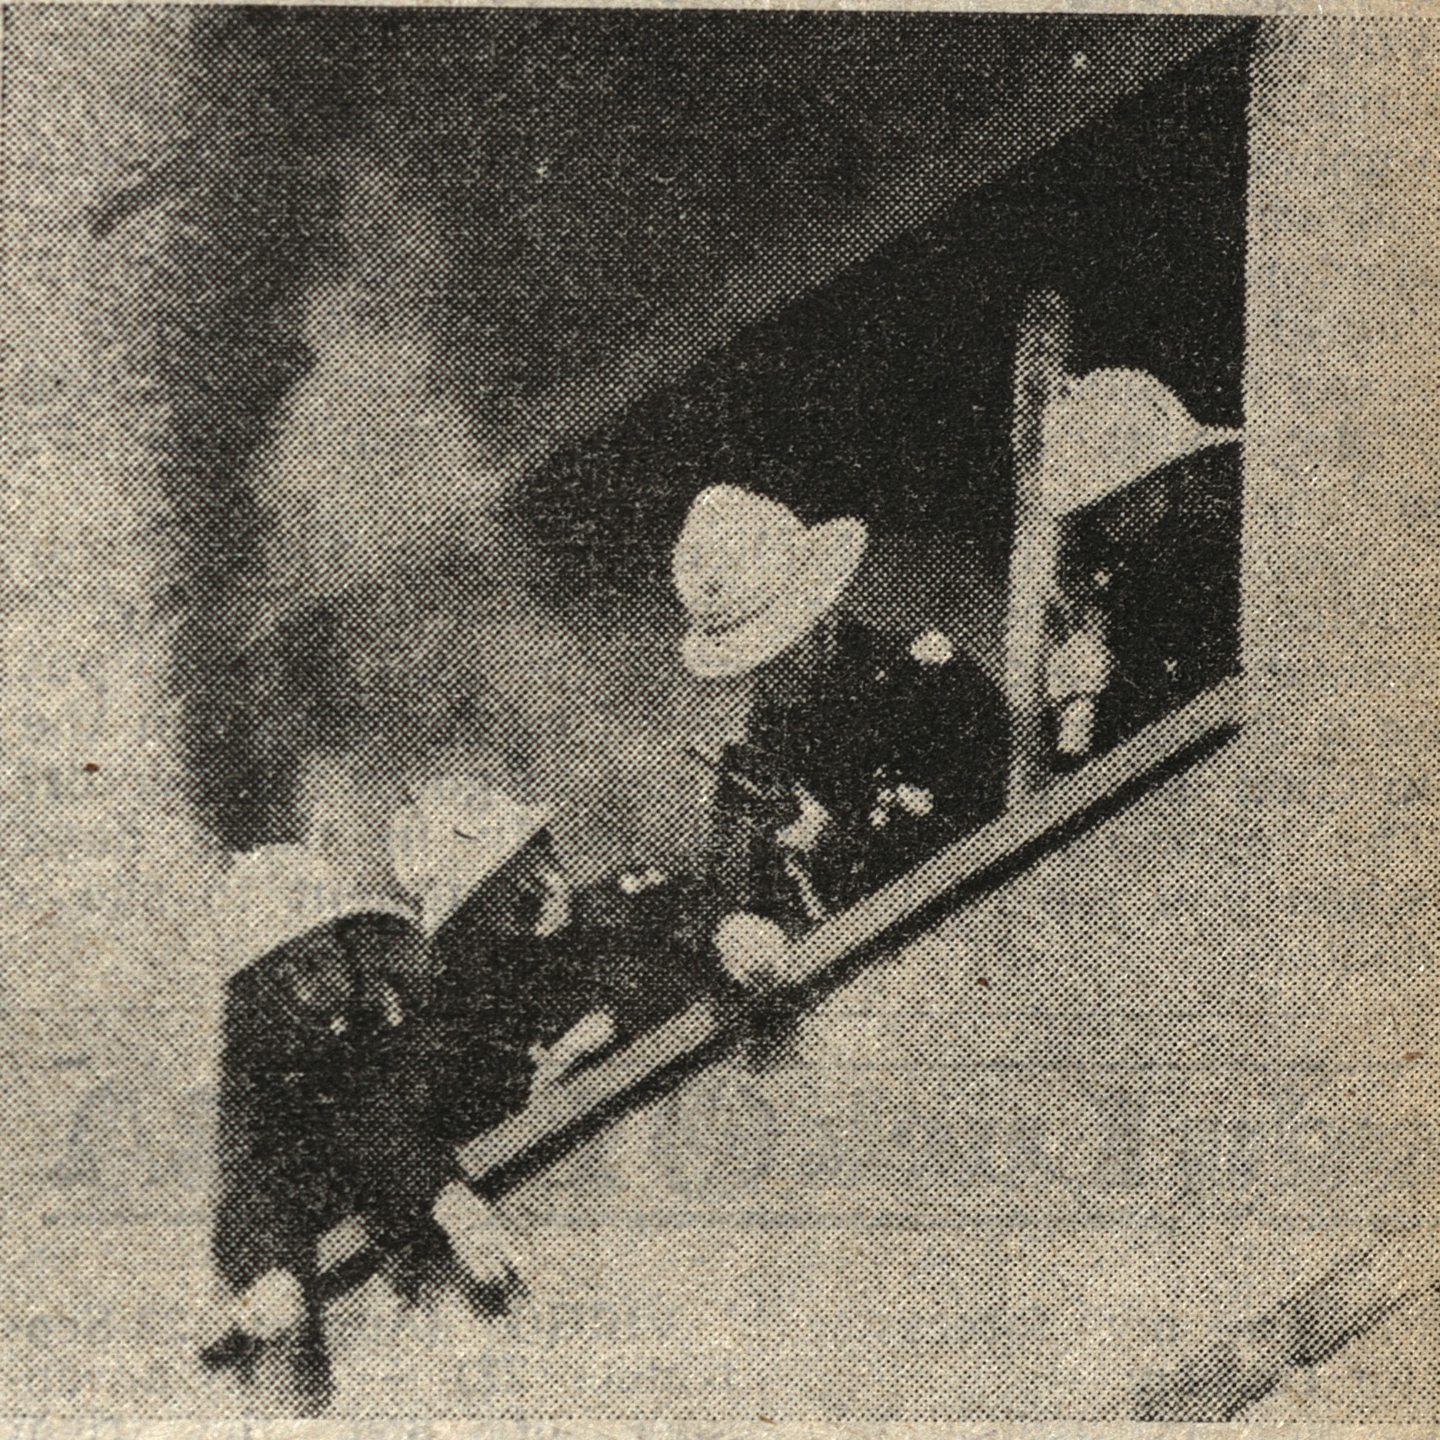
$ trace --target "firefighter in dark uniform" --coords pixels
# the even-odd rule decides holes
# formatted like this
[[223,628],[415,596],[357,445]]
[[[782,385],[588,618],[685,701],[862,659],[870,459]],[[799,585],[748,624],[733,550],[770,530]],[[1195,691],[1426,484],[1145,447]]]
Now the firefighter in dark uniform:
[[712,952],[696,886],[653,865],[637,864],[577,890],[552,839],[550,807],[523,803],[487,785],[444,779],[418,789],[415,805],[396,818],[397,870],[406,886],[422,898],[436,992],[430,1009],[445,1053],[437,1063],[455,1073],[455,1084],[437,1080],[437,1093],[445,1098],[437,1122],[453,1143],[462,1144],[506,1118],[524,1103],[531,1091],[666,1018],[725,980]]
[[1046,682],[1051,709],[1050,746],[1057,770],[1072,769],[1123,741],[1240,669],[1241,432],[1197,422],[1179,396],[1152,373],[1107,367],[1068,380],[1046,411],[1044,505],[1059,521],[1054,593],[1051,598]]
[[1057,576],[1067,620],[1056,648],[1061,668],[1075,669],[1069,657],[1077,635],[1101,636],[1109,660],[1092,692],[1095,697],[1094,734],[1083,753],[1103,752],[1192,699],[1205,688],[1240,670],[1239,456],[1233,445],[1212,444],[1159,468],[1065,517]]
[[[550,842],[548,807],[522,803],[490,784],[452,773],[416,784],[411,802],[393,817],[391,832],[396,875],[418,904],[427,938],[431,995],[416,1030],[415,1046],[431,1090],[426,1125],[448,1155],[523,1108],[533,1090],[589,1052],[607,1047],[613,1027],[585,985],[557,980],[557,937],[568,929],[572,908],[569,882]],[[503,1305],[520,1287],[516,1238],[497,1208],[485,1202],[453,1168],[436,1195],[429,1223],[416,1234],[402,1265],[401,1290],[409,1292],[456,1282],[488,1305]]]
[[328,1381],[314,1304],[318,1241],[328,1228],[351,1215],[363,1216],[373,1237],[385,1244],[424,1213],[445,1172],[446,1158],[426,1124],[429,1087],[407,1040],[407,1022],[425,1003],[423,940],[413,919],[397,901],[347,885],[321,856],[302,845],[276,845],[243,856],[232,871],[223,896],[226,925],[245,962],[226,984],[220,1099],[220,1189],[213,1247],[220,1276],[237,1297],[236,1323],[220,1336],[209,1358],[253,1363],[258,1341],[277,1340],[286,1386],[321,1404]]
[[868,532],[861,521],[846,518],[808,528],[784,505],[732,486],[716,486],[696,498],[676,548],[673,575],[691,627],[682,642],[682,659],[692,675],[714,683],[747,679],[752,691],[747,734],[718,756],[704,757],[719,771],[717,853],[720,887],[736,904],[796,929],[856,902],[958,836],[994,818],[1003,809],[1008,753],[1008,714],[995,684],[941,632],[932,630],[907,640],[884,634],[843,610],[842,599],[864,553]]
[[[525,803],[487,783],[452,775],[422,783],[393,825],[396,872],[405,888],[418,898],[429,943],[432,995],[422,1023],[432,1095],[429,1126],[450,1153],[522,1109],[536,1089],[551,1085],[726,982],[711,946],[687,941],[686,924],[694,919],[687,886],[653,866],[635,867],[577,892],[554,845],[550,806]],[[483,1286],[519,1286],[498,1215],[456,1177],[440,1193],[428,1242],[415,1251],[432,1282],[452,1261]]]

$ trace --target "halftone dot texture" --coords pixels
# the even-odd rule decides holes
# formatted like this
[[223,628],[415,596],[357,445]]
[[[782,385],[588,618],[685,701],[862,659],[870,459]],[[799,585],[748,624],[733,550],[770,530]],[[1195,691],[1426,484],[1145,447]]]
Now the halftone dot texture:
[[[218,1415],[294,1404],[195,1367],[196,1314],[208,1288],[215,1027],[227,945],[203,920],[228,850],[299,836],[314,757],[363,755],[384,770],[441,750],[495,750],[524,781],[570,802],[564,843],[588,872],[698,844],[704,780],[672,761],[674,733],[732,734],[736,699],[678,684],[667,552],[691,495],[716,481],[752,485],[816,520],[863,512],[875,538],[855,601],[878,621],[945,628],[996,669],[1011,516],[1005,483],[1013,353],[997,299],[1053,226],[1051,283],[1075,293],[1080,362],[1154,369],[1207,425],[1246,425],[1245,648],[1252,717],[1240,739],[831,994],[768,1065],[717,1064],[540,1172],[504,1202],[531,1255],[530,1296],[500,1321],[449,1308],[403,1315],[372,1285],[328,1314],[331,1410],[347,1415],[846,1419],[1298,1417],[1436,1423],[1434,1251],[1413,1238],[1436,1225],[1432,575],[1437,256],[1429,192],[1440,142],[1434,26],[1386,21],[1223,22],[970,15],[318,11],[69,7],[4,11],[6,806],[11,1195],[1,1288],[3,1409],[22,1415]],[[1248,243],[1241,224],[1245,47],[1250,47]],[[1122,187],[1114,156],[1147,124],[1155,141]],[[1321,1356],[1351,1323],[1368,1333],[1309,1371],[1291,1362]],[[1185,249],[1198,268],[1180,295],[1165,258]],[[1374,1294],[1416,1296],[1384,1319]]]

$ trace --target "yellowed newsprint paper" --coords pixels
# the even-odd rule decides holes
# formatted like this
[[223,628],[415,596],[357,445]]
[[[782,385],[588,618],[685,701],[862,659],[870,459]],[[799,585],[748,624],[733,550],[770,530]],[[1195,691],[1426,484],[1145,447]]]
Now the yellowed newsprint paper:
[[294,1436],[347,1440],[1048,1440],[1440,1434],[1437,565],[1440,541],[1440,10],[1326,4],[550,7],[14,3],[1,6],[3,519],[0,1436],[29,1440]]

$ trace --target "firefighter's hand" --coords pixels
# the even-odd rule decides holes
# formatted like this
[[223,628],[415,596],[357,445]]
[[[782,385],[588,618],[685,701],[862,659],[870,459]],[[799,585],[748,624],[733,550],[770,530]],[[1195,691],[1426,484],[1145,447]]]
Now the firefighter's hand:
[[780,926],[773,921],[742,910],[726,916],[717,929],[714,941],[722,966],[731,979],[748,988],[758,988],[774,982],[783,971],[789,943]]
[[1089,628],[1076,632],[1053,650],[1047,661],[1046,676],[1047,689],[1052,702],[1061,704],[1075,697],[1100,695],[1110,685],[1114,661],[1100,634]]
[[579,1022],[549,1046],[532,1046],[531,1057],[536,1063],[534,1082],[537,1087],[553,1083],[586,1056],[604,1048],[613,1042],[616,1032],[615,1023],[608,1011],[595,1011]]
[[464,1183],[457,1181],[446,1186],[434,1204],[433,1215],[449,1241],[455,1259],[471,1284],[486,1287],[504,1285],[525,1268],[526,1260],[513,1233],[498,1208],[481,1200]]
[[799,809],[799,814],[795,820],[776,832],[776,842],[784,848],[804,853],[813,851],[831,820],[829,812],[803,787],[796,785],[793,790]]

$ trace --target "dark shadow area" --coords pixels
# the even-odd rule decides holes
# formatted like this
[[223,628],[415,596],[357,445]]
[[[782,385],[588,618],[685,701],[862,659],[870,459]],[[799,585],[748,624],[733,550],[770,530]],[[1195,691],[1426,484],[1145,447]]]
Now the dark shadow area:
[[553,458],[515,500],[535,545],[546,597],[566,614],[664,605],[669,549],[691,498],[709,483],[729,482],[775,496],[812,522],[852,513],[871,522],[878,552],[893,549],[900,567],[938,540],[920,574],[876,577],[877,589],[905,594],[890,606],[913,624],[917,605],[971,613],[961,627],[982,654],[996,650],[1014,516],[1010,450],[1016,328],[1025,296],[1041,288],[1065,295],[1078,318],[1075,369],[1133,365],[1161,376],[1205,423],[1238,424],[1241,412],[1247,108],[1252,34],[1248,31],[1180,69],[1007,178],[967,196],[947,214],[742,335],[618,421]]
[[[835,214],[1026,92],[1043,66],[1084,51],[1101,29],[1145,29],[1146,17],[1079,17],[336,11],[254,7],[211,12],[197,19],[175,151],[95,213],[97,236],[160,203],[176,218],[154,294],[155,375],[173,416],[162,446],[185,769],[198,810],[225,844],[239,849],[292,832],[296,759],[335,707],[312,692],[328,683],[255,645],[274,620],[265,549],[274,524],[252,475],[289,395],[313,363],[302,312],[317,284],[359,284],[380,315],[416,317],[435,343],[431,386],[464,406],[478,451],[523,426],[536,395],[617,353],[657,317],[700,302],[774,237],[822,233]],[[1151,365],[1208,418],[1225,419],[1238,403],[1239,230],[1246,38],[1218,49],[1030,166],[739,339],[613,425],[556,458],[519,499],[538,589],[577,626],[626,611],[664,625],[666,552],[689,494],[721,478],[779,495],[809,520],[849,510],[870,518],[877,542],[865,600],[878,621],[955,623],[982,658],[992,659],[1010,516],[1007,440],[1014,297],[1029,285],[1063,283],[1089,331],[1080,340],[1097,361]]]

